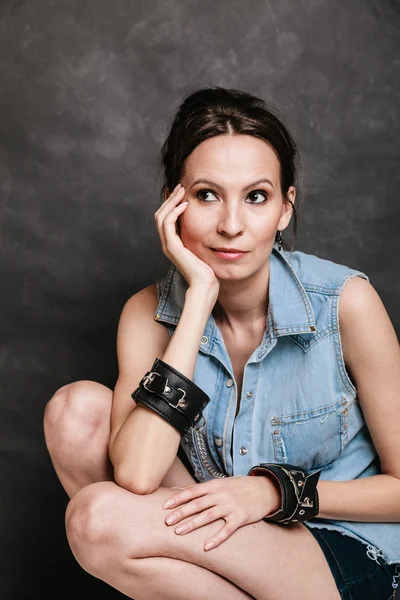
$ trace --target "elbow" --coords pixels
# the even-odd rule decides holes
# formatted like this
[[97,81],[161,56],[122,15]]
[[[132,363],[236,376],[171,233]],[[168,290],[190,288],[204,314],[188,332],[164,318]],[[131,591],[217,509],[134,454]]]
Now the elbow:
[[134,473],[132,469],[127,470],[125,466],[125,468],[118,467],[114,469],[114,477],[115,481],[119,486],[132,492],[141,495],[150,494],[160,487],[153,482],[152,482],[147,478],[139,477]]

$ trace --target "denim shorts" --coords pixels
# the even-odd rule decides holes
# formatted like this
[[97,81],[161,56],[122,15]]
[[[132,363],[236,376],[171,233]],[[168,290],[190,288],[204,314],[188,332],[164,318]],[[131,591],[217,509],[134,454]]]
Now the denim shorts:
[[322,549],[330,568],[342,599],[347,600],[391,600],[395,598],[400,600],[400,592],[393,596],[397,589],[400,569],[396,569],[396,564],[389,565],[383,560],[372,546],[368,546],[351,537],[332,530],[307,527]]

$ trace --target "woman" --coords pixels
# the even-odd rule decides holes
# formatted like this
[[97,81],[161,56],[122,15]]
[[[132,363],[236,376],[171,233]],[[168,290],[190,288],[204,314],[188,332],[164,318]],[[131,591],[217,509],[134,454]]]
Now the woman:
[[[229,598],[336,600],[340,598],[383,600],[395,597],[400,559],[400,373],[400,354],[396,335],[383,304],[364,273],[302,252],[290,252],[282,245],[282,234],[293,216],[296,231],[296,146],[286,127],[261,100],[241,91],[212,88],[197,91],[184,99],[161,152],[164,171],[163,203],[154,215],[163,251],[172,264],[164,278],[133,295],[122,310],[117,339],[119,375],[114,392],[92,381],[79,381],[60,388],[46,407],[44,427],[47,445],[56,471],[70,499],[66,514],[67,535],[74,556],[84,569],[134,599]],[[179,405],[164,400],[172,388],[164,383],[157,396],[150,388],[157,362],[181,384]],[[300,501],[296,484],[315,487]],[[190,428],[184,410],[194,409]],[[167,499],[176,500],[173,508],[164,506]],[[167,524],[166,517],[175,515],[175,523]],[[186,523],[184,534],[177,529]]]

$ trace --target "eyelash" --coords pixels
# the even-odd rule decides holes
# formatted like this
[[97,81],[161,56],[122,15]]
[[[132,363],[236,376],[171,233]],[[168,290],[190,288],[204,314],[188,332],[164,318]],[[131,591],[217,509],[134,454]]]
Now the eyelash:
[[[265,199],[261,202],[251,202],[251,204],[260,205],[260,204],[264,204],[268,199],[269,195],[263,190],[254,190],[249,193],[249,195],[255,193],[264,195]],[[215,193],[211,191],[213,190],[207,189],[201,189],[203,190],[199,190],[196,194],[196,197],[202,202],[206,203],[210,203],[210,201],[205,200],[199,197],[199,194],[206,192]]]

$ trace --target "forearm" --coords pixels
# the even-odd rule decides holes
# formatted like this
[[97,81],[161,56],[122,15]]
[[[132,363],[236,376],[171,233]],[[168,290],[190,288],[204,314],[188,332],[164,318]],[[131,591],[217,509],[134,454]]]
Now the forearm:
[[[158,414],[140,403],[138,404],[121,427],[109,449],[110,459],[114,466],[114,474],[116,482],[123,487],[137,493],[148,493],[158,488],[165,475],[172,465],[176,457],[181,437],[178,431]],[[193,288],[187,288],[185,302],[179,322],[164,354],[161,359],[192,380],[200,343],[206,323],[213,307],[214,300],[205,293],[200,293]]]
[[400,522],[400,480],[392,476],[383,474],[347,481],[329,481],[320,479],[317,488],[319,496],[319,518],[336,520],[368,522]]

